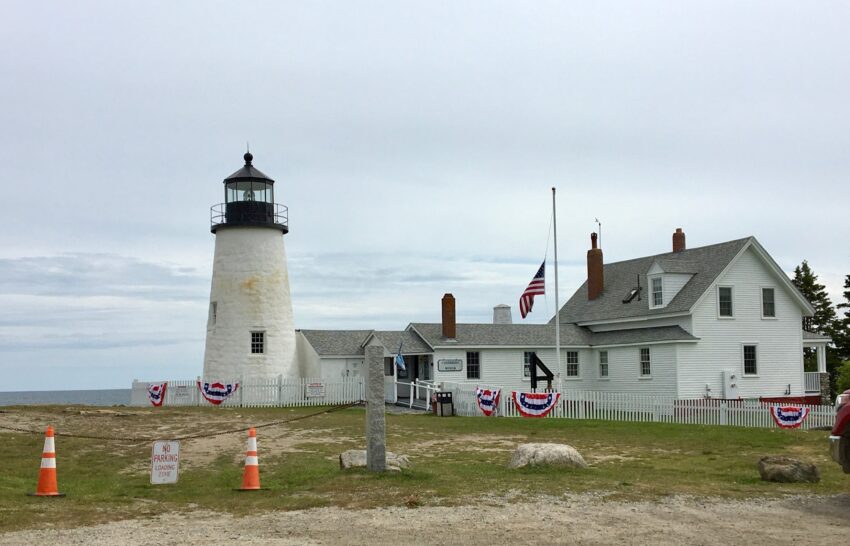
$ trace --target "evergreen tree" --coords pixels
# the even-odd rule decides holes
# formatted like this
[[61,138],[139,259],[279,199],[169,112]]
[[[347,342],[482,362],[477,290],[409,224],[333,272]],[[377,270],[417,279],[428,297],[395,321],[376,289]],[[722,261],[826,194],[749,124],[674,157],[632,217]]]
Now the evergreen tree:
[[[796,267],[794,272],[793,283],[813,306],[815,310],[813,317],[803,317],[802,326],[805,331],[826,335],[834,339],[835,334],[840,330],[835,311],[823,285],[817,282],[818,278],[805,259],[801,265]],[[833,347],[827,346],[825,355],[826,367],[829,374],[831,391],[835,393],[837,374],[837,370],[841,364],[841,359],[837,350]],[[804,366],[806,371],[815,371],[817,367],[815,353],[810,349],[804,349]]]
[[827,335],[832,334],[836,317],[835,311],[823,285],[817,282],[818,278],[811,269],[805,259],[801,265],[796,267],[794,273],[793,283],[813,306],[815,310],[814,317],[803,317],[803,329],[807,331]]
[[838,310],[845,309],[843,316],[839,316],[833,328],[833,339],[836,346],[836,349],[841,357],[846,360],[850,360],[850,273],[845,278],[843,295],[844,301],[836,306]]

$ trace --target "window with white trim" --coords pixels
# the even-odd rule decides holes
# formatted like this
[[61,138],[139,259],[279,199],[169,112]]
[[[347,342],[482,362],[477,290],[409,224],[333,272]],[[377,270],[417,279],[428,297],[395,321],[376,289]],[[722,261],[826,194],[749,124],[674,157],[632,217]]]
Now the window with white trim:
[[650,348],[646,347],[644,348],[640,348],[640,377],[651,377],[651,357]]
[[773,288],[762,288],[762,318],[776,318],[775,301],[775,293]]
[[566,377],[579,377],[579,368],[578,351],[568,351],[566,354]]
[[662,277],[656,277],[651,279],[652,297],[652,303],[654,307],[663,306],[663,300]]
[[216,325],[217,317],[217,302],[211,302],[210,305],[208,319],[208,328],[212,328]]
[[264,332],[260,331],[252,331],[251,334],[251,354],[261,354],[265,353],[265,345]]
[[733,291],[732,287],[718,287],[718,315],[721,317],[733,317]]
[[757,345],[743,345],[743,363],[744,375],[757,375],[758,371],[757,362]]
[[480,379],[480,352],[466,352],[467,368],[467,379]]
[[599,378],[607,379],[609,374],[608,361],[608,351],[599,351]]

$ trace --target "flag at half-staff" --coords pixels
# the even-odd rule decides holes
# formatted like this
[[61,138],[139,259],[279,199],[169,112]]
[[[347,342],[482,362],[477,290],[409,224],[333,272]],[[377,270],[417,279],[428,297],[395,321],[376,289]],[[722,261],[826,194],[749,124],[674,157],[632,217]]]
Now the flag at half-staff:
[[521,316],[523,320],[532,309],[534,301],[534,296],[545,294],[545,259],[535,275],[521,296],[519,302]]

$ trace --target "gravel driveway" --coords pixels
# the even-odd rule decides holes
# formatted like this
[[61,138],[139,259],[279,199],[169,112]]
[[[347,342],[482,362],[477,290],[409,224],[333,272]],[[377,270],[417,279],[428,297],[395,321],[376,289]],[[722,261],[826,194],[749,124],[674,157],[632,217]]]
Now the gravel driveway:
[[787,544],[844,544],[850,534],[850,494],[827,497],[792,497],[768,500],[742,500],[673,498],[657,502],[626,502],[606,501],[590,495],[576,495],[519,503],[496,499],[480,505],[451,507],[387,508],[360,510],[329,508],[269,513],[241,518],[210,512],[194,512],[118,522],[69,530],[22,531],[0,535],[0,544],[75,544],[98,545],[127,544],[190,544],[205,545],[234,541],[240,544],[465,544],[500,544],[510,542],[545,544],[743,544],[749,546]]

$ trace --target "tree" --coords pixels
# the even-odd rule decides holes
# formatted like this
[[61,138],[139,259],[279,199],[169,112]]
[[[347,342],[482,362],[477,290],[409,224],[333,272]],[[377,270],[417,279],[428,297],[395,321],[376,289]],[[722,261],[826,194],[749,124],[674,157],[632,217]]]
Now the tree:
[[850,360],[850,273],[845,278],[843,295],[844,301],[836,306],[838,310],[845,309],[844,314],[836,319],[833,329],[833,340],[837,351],[843,359]]
[[[828,336],[834,339],[835,334],[840,331],[835,310],[826,292],[825,286],[817,282],[818,278],[805,259],[795,270],[792,282],[813,306],[815,311],[813,317],[803,317],[802,322],[803,330]],[[829,375],[831,391],[835,392],[838,367],[842,364],[837,350],[833,347],[827,346],[825,356],[826,368]],[[810,349],[804,349],[804,366],[806,370],[813,371],[817,369],[815,353]]]
[[832,335],[836,315],[835,311],[823,285],[817,282],[818,278],[811,269],[805,259],[801,265],[796,267],[794,273],[793,283],[813,306],[815,310],[814,317],[803,317],[803,330],[825,335]]
[[840,393],[846,390],[850,389],[850,360],[843,362],[841,367],[838,368],[837,372],[837,388],[836,392]]

